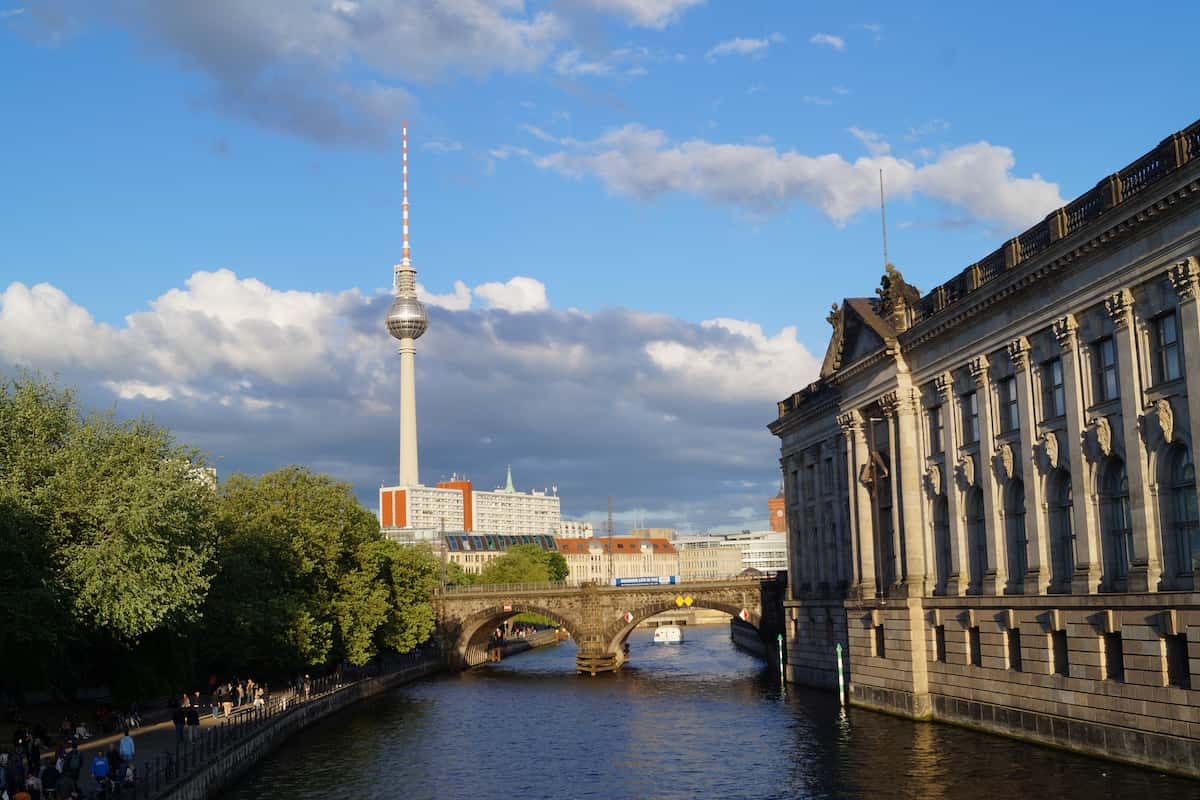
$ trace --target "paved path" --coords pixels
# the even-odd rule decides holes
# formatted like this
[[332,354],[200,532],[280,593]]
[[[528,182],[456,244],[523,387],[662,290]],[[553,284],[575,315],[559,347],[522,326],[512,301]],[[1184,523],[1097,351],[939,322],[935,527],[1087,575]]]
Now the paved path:
[[[169,720],[136,728],[130,731],[135,743],[134,772],[136,782],[145,779],[145,765],[149,761],[153,770],[156,758],[174,755],[178,746],[174,723]],[[97,752],[107,752],[109,745],[117,745],[123,734],[118,734],[95,738],[81,744],[79,749],[83,757],[83,767],[80,777],[80,787],[86,792],[92,792],[97,786],[90,773],[91,762]],[[210,707],[201,705],[201,731],[218,726],[228,718],[213,719]],[[290,690],[273,695],[273,699],[289,697],[293,694]],[[241,714],[236,711],[231,719],[240,719],[251,707],[243,707]]]

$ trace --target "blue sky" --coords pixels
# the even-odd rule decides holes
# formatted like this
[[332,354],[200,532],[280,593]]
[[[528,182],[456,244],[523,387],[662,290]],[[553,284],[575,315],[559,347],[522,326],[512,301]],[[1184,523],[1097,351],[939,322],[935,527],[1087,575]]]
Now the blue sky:
[[[890,256],[911,283],[928,290],[1194,119],[1200,93],[1185,66],[1200,15],[1193,3],[1160,3],[1140,17],[1126,4],[1017,4],[722,2],[718,0],[501,0],[152,3],[0,0],[0,98],[5,109],[0,160],[0,361],[59,372],[97,403],[153,415],[208,450],[226,472],[302,460],[344,475],[367,500],[395,463],[387,340],[373,315],[399,255],[399,123],[410,121],[413,257],[435,313],[419,359],[423,468],[427,483],[453,469],[495,484],[511,460],[533,485],[560,484],[568,514],[599,513],[608,492],[631,514],[692,529],[760,523],[777,469],[774,443],[764,431],[776,400],[809,380],[827,342],[826,309],[843,296],[870,295],[882,272],[875,170],[887,173]],[[543,405],[547,395],[570,396],[579,416],[613,426],[601,441],[589,441],[578,419]],[[355,421],[331,440],[304,422],[331,413]],[[322,372],[273,350],[298,337],[294,351],[340,362]],[[100,339],[112,348],[89,359],[84,342]],[[728,381],[706,371],[706,364],[733,366]],[[230,430],[263,431],[252,447]]]

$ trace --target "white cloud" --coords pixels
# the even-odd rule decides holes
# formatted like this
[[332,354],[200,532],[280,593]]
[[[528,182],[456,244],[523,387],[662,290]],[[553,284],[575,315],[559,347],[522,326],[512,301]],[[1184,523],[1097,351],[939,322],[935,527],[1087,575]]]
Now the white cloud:
[[555,143],[559,142],[558,138],[550,134],[538,127],[527,123],[523,123],[519,127],[541,141]]
[[536,279],[517,275],[505,283],[492,282],[481,284],[475,288],[474,292],[489,308],[517,313],[547,310],[549,306],[545,285]]
[[687,9],[702,4],[705,0],[575,0],[575,4],[600,12],[622,17],[630,24],[646,28],[661,29],[677,21]]
[[645,76],[649,72],[645,65],[652,63],[672,62],[679,63],[683,60],[681,54],[653,49],[640,45],[629,44],[596,56],[589,56],[577,48],[563,51],[554,62],[554,68],[557,73],[568,78],[593,77],[603,78],[616,77],[633,78]]
[[796,389],[795,375],[815,375],[821,365],[796,338],[796,327],[786,327],[773,337],[767,337],[760,325],[744,321],[722,318],[701,323],[704,328],[729,334],[721,339],[700,344],[690,344],[677,341],[650,341],[645,346],[646,353],[660,368],[679,377],[691,391],[715,392],[723,397],[740,400],[769,396],[783,397]]
[[591,60],[586,60],[580,50],[575,49],[564,52],[555,62],[555,69],[559,74],[572,77],[588,76],[593,77],[605,77],[613,74],[614,70],[613,66],[605,61]]
[[464,148],[460,142],[449,140],[430,140],[421,145],[422,150],[439,154],[444,154],[461,151]]
[[832,99],[826,97],[811,95],[806,95],[801,98],[804,103],[812,105],[824,106],[828,106],[832,105]]
[[845,47],[845,43],[843,38],[835,35],[823,33],[816,33],[809,40],[811,44],[822,46],[827,46],[837,51],[843,51]]
[[418,284],[417,288],[419,300],[427,305],[439,307],[452,311],[462,311],[470,308],[472,301],[472,291],[462,280],[455,280],[453,293],[437,295],[429,292],[422,284]]
[[[260,126],[329,145],[383,147],[392,143],[404,115],[416,107],[411,85],[462,75],[482,77],[495,73],[526,73],[540,70],[566,47],[566,62],[560,56],[557,69],[566,75],[586,75],[607,69],[604,61],[581,59],[574,63],[573,27],[562,7],[508,0],[333,0],[297,3],[292,0],[211,0],[175,3],[152,0],[97,0],[84,4],[66,0],[48,0],[44,18],[60,20],[46,40],[57,41],[80,20],[124,28],[149,45],[148,52],[164,55],[206,78],[197,106]],[[639,27],[662,29],[703,0],[572,0],[573,4]],[[645,72],[645,67],[634,63],[621,71],[631,77]],[[79,13],[54,13],[59,5]],[[0,13],[14,17],[22,8]]]
[[25,13],[26,9],[22,7],[7,9],[0,9],[0,20],[16,17]]
[[780,43],[784,41],[784,37],[778,33],[774,33],[769,36],[761,38],[748,38],[738,37],[720,42],[709,50],[705,56],[707,60],[712,61],[719,57],[731,55],[752,55],[759,56],[764,55],[773,43]]
[[831,88],[832,93],[839,95],[847,95],[851,93],[849,89],[843,86],[839,85]]
[[919,164],[884,153],[885,141],[873,139],[874,155],[851,161],[836,153],[810,155],[758,145],[713,143],[699,138],[673,144],[664,132],[629,124],[586,142],[575,142],[560,151],[535,158],[535,165],[572,177],[598,177],[610,191],[646,200],[670,193],[692,194],[717,204],[737,206],[755,213],[777,213],[798,202],[816,208],[838,224],[878,202],[878,171],[885,170],[889,195],[907,196],[918,193],[962,208],[973,216],[1012,227],[1031,224],[1062,203],[1057,185],[1039,177],[1019,178],[1010,174],[1016,160],[1010,148],[979,142],[944,150],[931,162]]
[[[700,324],[620,308],[587,313],[550,309],[544,285],[531,277],[519,277],[470,290],[460,280],[442,305],[430,304],[430,329],[418,342],[417,370],[422,476],[428,484],[453,471],[467,472],[485,487],[503,479],[504,464],[512,463],[519,484],[559,485],[566,514],[573,516],[601,510],[607,493],[620,494],[625,508],[672,508],[682,528],[718,524],[731,509],[765,504],[755,488],[777,480],[777,443],[763,427],[775,414],[774,402],[815,377],[816,361],[796,340],[793,328],[770,334],[751,322],[722,319]],[[56,286],[12,284],[0,291],[0,364],[33,366],[77,386],[87,405],[104,408],[116,403],[120,417],[146,413],[213,456],[223,476],[235,470],[261,471],[299,462],[351,481],[370,508],[377,486],[394,475],[398,363],[382,322],[391,296],[385,291],[302,292],[277,289],[222,269],[199,273],[112,325],[101,323]],[[483,301],[481,309],[467,306],[472,293]]]
[[891,146],[882,138],[881,134],[871,131],[861,129],[857,127],[852,127],[847,130],[854,136],[862,142],[872,156],[880,156],[885,155],[891,152]]

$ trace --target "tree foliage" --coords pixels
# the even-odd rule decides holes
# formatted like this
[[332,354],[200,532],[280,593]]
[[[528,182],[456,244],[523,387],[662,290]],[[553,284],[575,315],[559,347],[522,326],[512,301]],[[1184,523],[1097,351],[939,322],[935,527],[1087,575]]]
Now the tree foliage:
[[501,556],[491,560],[485,567],[477,582],[487,584],[559,581],[566,579],[568,568],[564,556],[556,551],[546,550],[532,544],[523,544],[511,547]]
[[442,568],[428,548],[403,547],[382,538],[376,518],[358,503],[348,485],[301,467],[289,467],[258,477],[233,475],[218,490],[199,452],[175,442],[169,431],[145,419],[118,421],[113,414],[85,414],[73,392],[37,374],[21,373],[12,378],[0,377],[0,654],[0,688],[90,685],[105,681],[143,691],[212,671],[270,676],[346,660],[359,665],[384,650],[408,651],[428,638],[435,627],[429,598]]

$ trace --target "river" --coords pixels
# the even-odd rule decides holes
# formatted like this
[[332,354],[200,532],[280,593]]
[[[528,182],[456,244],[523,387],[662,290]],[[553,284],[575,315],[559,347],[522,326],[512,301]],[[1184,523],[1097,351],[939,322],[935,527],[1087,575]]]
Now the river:
[[628,799],[909,798],[916,800],[1010,800],[1014,798],[1197,798],[1199,783],[944,725],[919,724],[859,709],[839,710],[834,694],[789,687],[785,697],[763,663],[733,648],[725,626],[685,627],[686,641],[677,647],[653,644],[648,630],[630,636],[631,662],[617,675],[591,677],[574,674],[574,647],[568,643],[515,656],[500,664],[409,685],[349,709],[292,738],[224,797],[234,800],[327,800],[331,798],[436,800],[568,798]]

